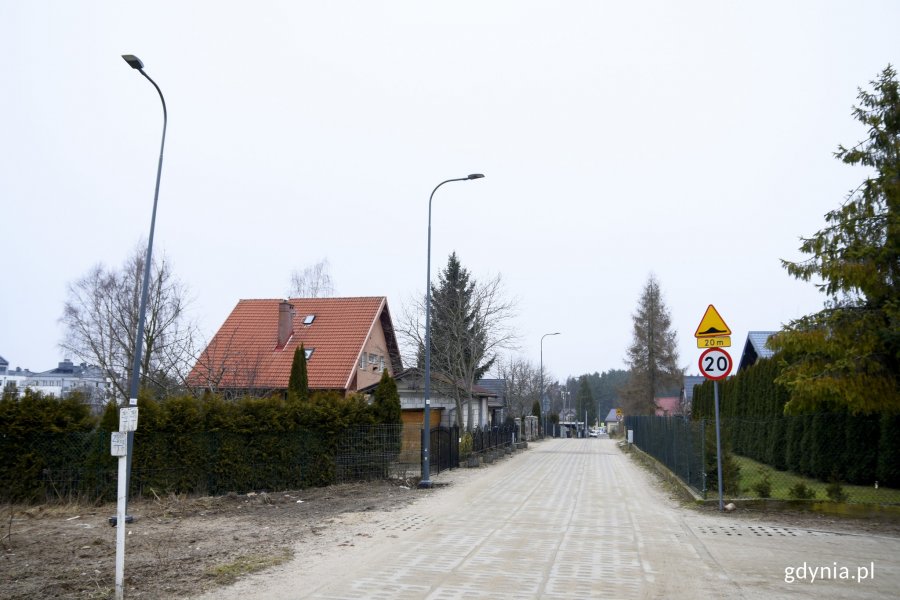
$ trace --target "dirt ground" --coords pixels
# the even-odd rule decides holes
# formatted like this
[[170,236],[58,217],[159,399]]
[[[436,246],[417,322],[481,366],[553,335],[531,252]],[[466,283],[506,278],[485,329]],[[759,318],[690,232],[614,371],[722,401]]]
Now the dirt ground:
[[[413,481],[346,484],[300,491],[197,498],[172,497],[133,501],[127,512],[136,518],[128,527],[125,548],[125,588],[127,599],[178,598],[200,593],[231,582],[245,574],[285,562],[301,553],[313,556],[353,542],[342,535],[340,514],[395,510],[434,491],[417,489]],[[7,506],[0,509],[0,551],[3,557],[0,572],[0,597],[7,600],[33,598],[113,598],[115,586],[115,530],[106,520],[116,512],[115,504],[91,506],[71,505]]]

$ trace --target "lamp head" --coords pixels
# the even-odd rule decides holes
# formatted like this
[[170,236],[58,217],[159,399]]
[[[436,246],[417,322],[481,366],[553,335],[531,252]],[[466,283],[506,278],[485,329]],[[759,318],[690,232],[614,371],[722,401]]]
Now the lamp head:
[[472,180],[481,178],[485,178],[483,174],[471,174],[467,176],[467,179]]
[[122,58],[133,68],[138,70],[143,69],[144,66],[141,60],[137,57],[133,55],[122,55]]

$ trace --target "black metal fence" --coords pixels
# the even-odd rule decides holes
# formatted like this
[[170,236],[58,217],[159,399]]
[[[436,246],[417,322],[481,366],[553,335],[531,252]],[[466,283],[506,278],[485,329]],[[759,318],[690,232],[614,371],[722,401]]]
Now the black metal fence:
[[517,431],[516,426],[503,426],[487,427],[487,426],[482,429],[477,429],[472,432],[472,452],[477,453],[483,453],[494,449],[503,448],[509,446],[513,443],[513,436]]
[[429,467],[431,474],[437,474],[443,471],[458,467],[460,450],[459,445],[460,436],[459,431],[459,427],[442,427],[432,428],[430,432],[430,443],[431,461]]

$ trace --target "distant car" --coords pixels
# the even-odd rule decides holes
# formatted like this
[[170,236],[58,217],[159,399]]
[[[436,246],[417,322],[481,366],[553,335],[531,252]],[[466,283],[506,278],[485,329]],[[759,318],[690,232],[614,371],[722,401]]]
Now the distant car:
[[589,432],[589,436],[592,437],[599,437],[600,433],[600,430],[592,429]]

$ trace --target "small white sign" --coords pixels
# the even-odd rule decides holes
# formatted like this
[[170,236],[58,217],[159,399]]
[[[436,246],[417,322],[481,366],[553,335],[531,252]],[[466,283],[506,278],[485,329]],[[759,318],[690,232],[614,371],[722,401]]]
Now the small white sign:
[[120,413],[119,432],[131,432],[136,431],[138,423],[138,407],[133,407],[131,408],[124,408],[120,409]]
[[111,435],[111,456],[122,457],[127,455],[127,432],[113,432]]
[[627,430],[627,441],[629,444],[633,444],[633,431],[634,430],[631,429]]

